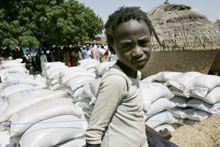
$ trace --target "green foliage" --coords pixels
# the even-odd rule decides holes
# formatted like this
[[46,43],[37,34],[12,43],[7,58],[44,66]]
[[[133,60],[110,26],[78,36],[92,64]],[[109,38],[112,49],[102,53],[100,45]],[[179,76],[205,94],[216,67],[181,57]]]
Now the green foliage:
[[94,11],[75,0],[63,1],[65,0],[24,0],[20,1],[16,0],[10,0],[4,5],[0,7],[0,46],[16,46],[18,45],[22,47],[36,47],[40,44],[46,45],[50,45],[54,44],[58,45],[75,44],[79,42],[83,43],[88,40],[94,39],[96,35],[101,33],[103,28],[103,22],[101,18],[94,13]]

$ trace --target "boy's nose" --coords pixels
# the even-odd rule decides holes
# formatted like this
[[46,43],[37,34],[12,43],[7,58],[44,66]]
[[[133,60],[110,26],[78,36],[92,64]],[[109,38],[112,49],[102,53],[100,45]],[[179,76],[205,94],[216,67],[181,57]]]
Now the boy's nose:
[[134,57],[138,57],[143,55],[143,52],[142,47],[141,47],[137,45],[136,45],[132,53],[133,58]]

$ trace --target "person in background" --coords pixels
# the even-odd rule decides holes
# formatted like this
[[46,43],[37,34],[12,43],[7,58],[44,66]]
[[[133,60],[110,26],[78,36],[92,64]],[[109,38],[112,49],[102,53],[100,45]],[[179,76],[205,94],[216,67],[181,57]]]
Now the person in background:
[[[159,43],[160,42],[151,23],[146,14],[138,7],[122,7],[111,15],[105,25],[105,32],[109,49],[118,56],[117,62],[105,73],[101,79],[98,90],[96,102],[86,131],[86,147],[145,147],[152,146],[159,147],[176,146],[161,137],[170,138],[170,134],[167,130],[162,134],[155,131],[145,124],[142,97],[139,85],[140,77],[139,70],[143,69],[149,60],[151,52],[151,36],[154,35]],[[156,136],[156,140],[161,143],[160,145],[152,144]],[[146,133],[151,135],[147,140]]]

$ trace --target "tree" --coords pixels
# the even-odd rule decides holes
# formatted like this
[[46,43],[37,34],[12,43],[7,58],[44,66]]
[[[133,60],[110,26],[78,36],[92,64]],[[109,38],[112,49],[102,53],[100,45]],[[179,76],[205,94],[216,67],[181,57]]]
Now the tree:
[[102,32],[103,27],[103,23],[102,19],[95,14],[94,11],[75,0],[66,1],[62,0],[9,0],[9,2],[3,6],[3,8],[0,7],[0,46],[13,45],[17,45],[31,47],[35,47],[41,44],[45,46],[49,46],[54,44],[58,45],[75,44],[80,42],[82,43],[88,40],[94,39],[96,35]]

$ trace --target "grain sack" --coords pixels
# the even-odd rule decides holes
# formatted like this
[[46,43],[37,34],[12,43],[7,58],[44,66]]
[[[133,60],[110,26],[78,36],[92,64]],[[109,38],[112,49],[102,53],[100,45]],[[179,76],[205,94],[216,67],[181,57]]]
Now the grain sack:
[[31,89],[37,89],[33,86],[28,84],[20,84],[16,85],[13,85],[8,87],[1,91],[1,97],[7,97],[12,94],[20,91]]
[[46,70],[50,68],[51,67],[56,67],[54,66],[59,67],[61,66],[61,67],[65,66],[65,63],[59,62],[46,62],[48,63],[44,63],[46,68]]
[[219,103],[220,101],[220,87],[216,87],[216,89],[215,87],[212,91],[211,90],[205,98],[201,98],[202,100],[210,104],[212,104]]
[[95,80],[95,78],[91,76],[81,76],[79,77],[78,77],[69,81],[66,85],[70,87],[72,92],[73,91],[74,91],[80,87],[81,87]]
[[6,97],[5,98],[5,99],[8,103],[9,105],[15,103],[13,104],[23,102],[26,98],[31,96],[34,97],[34,95],[41,96],[51,93],[52,93],[52,91],[44,89],[34,88],[36,89],[29,89],[17,92],[14,93]]
[[113,66],[113,64],[115,64],[114,60],[113,62],[103,62],[99,64],[94,67],[96,70],[98,75],[102,76],[102,74],[103,76],[105,72],[109,70],[109,68]]
[[54,146],[55,147],[82,147],[86,145],[85,137],[83,136],[81,137],[79,137],[72,140],[69,140],[61,144]]
[[46,70],[46,75],[49,75],[56,71],[62,71],[68,68],[67,66],[63,65],[59,66],[52,66]]
[[27,74],[28,72],[28,70],[24,67],[13,67],[9,68],[3,70],[9,73],[22,73]]
[[199,110],[194,110],[190,111],[185,111],[187,118],[193,120],[197,121],[201,121],[209,117],[211,114],[207,112]]
[[[7,102],[3,100],[4,99],[0,97],[0,117],[2,117],[5,110],[8,106]],[[0,127],[1,129],[1,125]]]
[[[11,136],[18,136],[22,134],[35,123],[43,120],[58,116],[63,115],[73,115],[79,118],[83,119],[83,113],[72,103],[70,99],[65,99],[55,98],[53,99],[45,100],[35,104],[22,110],[15,114],[10,118],[10,120],[13,125],[11,125]],[[24,123],[26,125],[15,125],[18,124],[22,124]]]
[[[177,118],[186,119],[187,118],[187,114],[185,112],[187,109],[181,108],[174,108],[170,110],[171,114],[175,117]],[[190,110],[190,111],[193,109],[189,109],[188,108],[188,112]]]
[[20,84],[29,84],[35,86],[36,86],[40,85],[45,84],[38,80],[35,80],[33,76],[20,74],[8,74],[7,79],[5,83],[6,88],[8,86]]
[[204,111],[198,110],[194,108],[183,109],[181,108],[175,108],[170,111],[174,117],[180,118],[183,119],[188,119],[186,118],[197,121],[201,121],[205,119],[211,115],[211,114]]
[[85,131],[84,130],[81,122],[80,119],[74,116],[70,115],[61,115],[63,116],[59,116],[42,121],[34,125],[25,132],[22,136],[20,142],[20,146],[23,147],[33,147],[54,146],[71,139],[73,139],[84,135]]
[[186,95],[191,96],[189,97],[199,98],[203,98],[207,96],[205,95],[207,95],[209,91],[213,90],[215,87],[220,86],[220,77],[213,75],[208,75],[202,74],[198,76],[190,81],[186,86],[184,91]]
[[151,104],[152,103],[158,99],[161,98],[165,98],[170,99],[174,96],[170,90],[165,86],[159,83],[142,83],[141,81],[140,86],[142,92],[144,108],[145,111],[149,111],[148,110]]
[[160,125],[165,123],[169,124],[173,124],[177,122],[177,120],[173,117],[171,113],[167,111],[164,111],[160,113],[153,116],[146,121],[146,125],[151,126],[149,127],[154,128]]
[[55,71],[48,75],[47,74],[47,78],[51,80],[53,79],[57,79],[62,75],[60,74],[64,71],[62,70],[58,71]]
[[73,96],[73,101],[82,100],[80,99],[89,98],[90,100],[89,105],[94,104],[96,99],[95,95],[92,93],[91,89],[89,84],[87,84],[82,87],[77,89],[72,96]]
[[205,102],[201,100],[197,99],[190,99],[187,104],[187,106],[198,109],[204,111],[205,111],[212,114],[220,112],[220,103],[217,103],[212,105]]
[[[164,84],[176,95],[179,96],[184,96],[188,98],[189,98],[189,95],[184,95],[184,93],[183,92],[187,84],[193,79],[202,74],[198,72],[188,72],[184,73],[174,76]],[[173,88],[170,88],[171,87]]]
[[183,73],[181,72],[177,72],[163,71],[165,72],[161,72],[157,73],[154,79],[154,81],[163,82],[165,82],[171,79],[172,77],[177,76]]
[[189,99],[185,98],[186,97],[175,96],[169,100],[174,103],[175,103],[176,107],[184,108],[187,107],[187,103]]
[[30,97],[25,97],[25,99],[24,100],[19,102],[20,103],[14,103],[8,106],[4,113],[3,117],[0,118],[0,122],[6,121],[14,114],[28,107],[32,106],[32,105],[47,99],[56,98],[61,98],[69,96],[67,95],[69,94],[65,91],[61,90],[57,91],[53,91],[53,93],[46,94],[42,96],[42,94],[38,94],[29,96]]
[[172,102],[170,101],[166,98],[161,98],[152,103],[147,113],[150,117],[151,116],[155,114],[164,110],[168,110],[175,107],[176,105]]
[[96,76],[96,75],[91,73],[87,71],[83,71],[85,72],[76,72],[71,74],[67,76],[63,76],[61,80],[62,83],[65,84],[66,84],[70,81],[74,79],[77,80],[77,78],[82,77],[80,76],[85,76],[93,78],[97,77]]
[[5,62],[7,63],[3,63],[2,66],[4,69],[15,67],[21,67],[25,68],[25,63],[19,63],[13,62],[15,63],[11,62]]
[[59,89],[60,85],[59,82],[58,84],[52,85],[51,84],[50,89],[54,91]]
[[97,60],[95,59],[85,59],[87,60],[82,60],[80,61],[78,66],[88,70],[89,69],[94,67],[98,65],[99,64],[101,63]]
[[154,80],[156,76],[157,75],[153,75],[149,76],[141,80],[142,83],[148,83],[155,82],[155,80]]
[[20,58],[17,59],[13,60],[2,61],[2,64],[9,63],[20,63],[24,60]]

